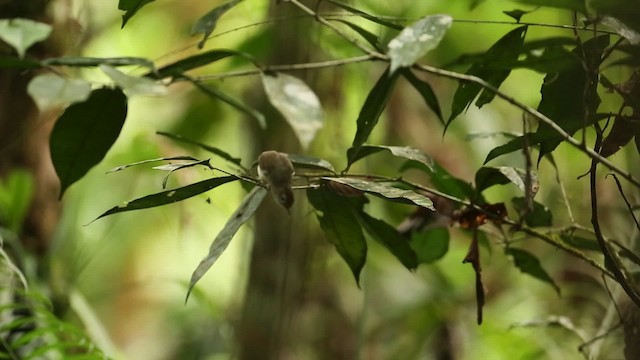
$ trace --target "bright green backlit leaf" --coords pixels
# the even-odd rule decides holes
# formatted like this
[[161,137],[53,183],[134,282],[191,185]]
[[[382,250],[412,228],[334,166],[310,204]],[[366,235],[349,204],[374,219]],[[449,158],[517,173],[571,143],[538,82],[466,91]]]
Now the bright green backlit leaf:
[[123,18],[122,27],[123,28],[132,16],[145,5],[155,0],[119,0],[118,9],[126,12],[123,14]]
[[505,249],[505,253],[513,257],[515,266],[521,270],[522,272],[530,275],[550,285],[560,294],[560,289],[542,266],[538,258],[531,253],[525,250],[510,247]]
[[127,98],[120,89],[101,88],[93,91],[86,101],[69,106],[57,121],[52,131],[50,139],[50,148],[52,161],[57,174],[61,182],[60,197],[69,186],[81,178],[94,166],[101,161],[118,137],[127,115]]
[[419,150],[408,146],[396,146],[374,145],[364,145],[358,148],[353,147],[347,150],[347,154],[350,161],[350,165],[363,158],[381,151],[388,151],[395,156],[416,161],[423,164],[428,167],[432,167],[433,163],[433,160]]
[[381,220],[375,218],[361,211],[358,215],[358,219],[360,223],[365,230],[372,238],[380,243],[388,249],[406,268],[410,270],[417,268],[418,264],[418,260],[416,254],[410,245],[408,239],[404,237],[392,226]]
[[319,100],[315,93],[301,80],[288,74],[280,73],[271,74],[263,73],[262,79],[265,91],[270,102],[283,116],[293,129],[300,142],[305,150],[314,138],[316,134],[322,127],[324,122],[322,108]]
[[20,58],[23,58],[27,49],[36,43],[44,40],[48,38],[52,30],[51,26],[47,24],[26,19],[18,18],[11,19],[0,19],[0,39],[13,47],[17,51]]
[[452,23],[452,18],[447,15],[431,15],[421,19],[402,30],[399,35],[390,41],[388,45],[388,54],[391,59],[390,73],[394,73],[399,68],[413,65],[419,58],[423,56],[429,51],[437,47]]
[[251,218],[262,202],[268,191],[264,188],[260,187],[254,187],[252,191],[247,195],[243,201],[229,219],[222,230],[213,241],[210,247],[209,252],[199,264],[192,274],[185,301],[186,303],[193,288],[196,284],[206,273],[222,254],[226,249],[233,237],[244,223]]
[[200,33],[204,34],[203,40],[198,43],[198,48],[202,49],[204,46],[208,38],[214,30],[220,17],[233,7],[238,4],[241,0],[233,0],[217,7],[212,10],[199,19],[193,27],[191,33],[192,36]]
[[63,106],[72,103],[85,101],[89,96],[91,92],[91,85],[86,81],[79,79],[70,79],[61,77],[51,73],[46,73],[34,77],[30,82],[27,88],[27,92],[33,99],[41,112],[57,106]]
[[347,185],[355,189],[369,193],[385,199],[407,204],[413,204],[435,211],[431,199],[414,191],[397,188],[382,183],[369,181],[356,178],[338,178],[324,177],[323,180],[331,181]]
[[129,96],[139,95],[148,96],[164,96],[168,93],[166,86],[147,77],[137,77],[128,75],[108,65],[99,65],[99,68],[119,87],[126,91]]
[[413,233],[411,237],[411,246],[417,254],[419,263],[432,263],[440,259],[448,252],[449,246],[449,233],[447,228],[442,227],[438,227],[422,231]]

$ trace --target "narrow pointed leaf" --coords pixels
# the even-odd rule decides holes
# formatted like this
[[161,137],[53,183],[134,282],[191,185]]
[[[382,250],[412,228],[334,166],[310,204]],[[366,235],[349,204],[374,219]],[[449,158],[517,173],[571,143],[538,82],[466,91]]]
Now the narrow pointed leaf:
[[238,180],[240,178],[233,176],[225,176],[212,178],[182,187],[164,191],[142,197],[112,208],[97,217],[94,221],[103,217],[123,212],[138,210],[156,207],[170,204],[187,199],[205,192],[229,182]]
[[334,0],[327,0],[332,4],[354,14],[373,22],[396,30],[400,30],[403,28],[402,26],[385,20],[379,17],[374,16],[367,13],[358,9],[352,7],[341,2]]
[[387,53],[391,59],[390,73],[392,73],[399,68],[413,65],[419,58],[423,56],[429,51],[437,47],[452,23],[452,18],[447,15],[431,15],[423,18],[403,29],[400,34],[390,41],[388,45],[389,49]]
[[164,161],[178,160],[199,161],[195,158],[190,156],[176,156],[174,157],[164,157],[144,160],[128,164],[122,165],[111,169],[106,173],[110,173],[120,171],[130,167],[149,163],[153,162]]
[[81,178],[94,166],[101,161],[118,137],[127,115],[127,98],[120,89],[103,88],[94,90],[86,101],[69,106],[55,124],[50,137],[50,148],[52,161],[57,174],[61,182],[60,198],[69,186]]
[[505,253],[513,257],[514,263],[522,272],[532,276],[552,286],[559,295],[560,289],[544,268],[542,266],[538,258],[526,250],[510,247],[505,249]]
[[288,74],[280,73],[271,74],[263,73],[262,78],[265,91],[270,102],[283,116],[292,128],[297,137],[304,149],[306,149],[314,138],[316,134],[322,127],[324,122],[322,108],[319,100],[315,93],[301,80]]
[[448,229],[443,227],[438,227],[419,232],[414,232],[411,237],[410,243],[412,247],[417,255],[419,263],[432,263],[442,258],[449,251],[449,242],[450,238]]
[[210,169],[213,169],[210,164],[210,159],[206,159],[204,160],[200,160],[186,163],[172,164],[167,164],[154,167],[152,168],[155,170],[168,171],[167,175],[163,179],[162,184],[162,188],[165,189],[169,178],[172,173],[179,170],[196,166],[201,165],[206,167]]
[[89,96],[91,92],[91,84],[81,79],[73,79],[63,78],[57,75],[50,73],[35,76],[29,83],[27,90],[28,94],[32,97],[41,112],[54,107],[67,105],[71,103],[85,101]]
[[374,145],[364,145],[358,148],[353,147],[347,150],[347,154],[352,164],[363,158],[381,151],[388,151],[395,156],[410,160],[416,161],[423,164],[428,167],[433,167],[433,160],[425,154],[419,150],[408,146],[396,146]]
[[[553,216],[551,210],[547,207],[539,202],[533,201],[531,210],[524,216],[524,220],[526,225],[530,227],[548,227],[553,225]],[[516,211],[520,212],[525,211],[526,207],[526,203],[525,198],[521,197],[512,198],[512,202]]]
[[445,121],[437,98],[431,86],[428,82],[424,81],[419,78],[409,69],[402,69],[401,73],[404,77],[418,92],[421,96],[427,105],[434,113],[438,118],[443,125],[445,125]]
[[220,17],[226,13],[229,10],[240,2],[240,0],[234,0],[226,3],[215,8],[209,12],[199,19],[193,27],[191,33],[192,36],[200,33],[204,34],[203,40],[198,43],[198,48],[202,49],[204,46],[208,38],[214,30]]
[[340,183],[351,187],[374,195],[379,197],[397,202],[416,205],[435,211],[431,199],[414,191],[397,188],[382,183],[369,181],[355,178],[341,178],[323,177],[324,180]]
[[367,247],[365,239],[354,212],[357,211],[347,199],[324,188],[307,190],[307,196],[312,206],[320,212],[317,216],[320,225],[328,241],[335,246],[337,251],[347,264],[351,270],[358,285],[360,272],[366,261]]
[[[526,192],[525,184],[527,175],[525,170],[511,167],[481,167],[476,173],[475,180],[476,188],[479,193],[486,189],[495,185],[502,185],[510,183],[515,184],[518,188],[524,192]],[[535,195],[539,189],[539,184],[537,174],[530,170],[531,181],[530,188],[530,194]]]
[[302,155],[294,154],[287,154],[290,161],[294,164],[295,168],[304,168],[314,170],[322,170],[329,171],[335,174],[335,170],[331,164],[326,160],[314,157]]
[[418,260],[416,254],[410,245],[408,239],[404,237],[392,226],[381,220],[375,218],[363,212],[358,212],[358,219],[361,225],[372,238],[384,246],[409,270],[414,270],[418,265]]
[[149,78],[132,76],[126,74],[108,65],[103,64],[98,66],[116,85],[125,91],[130,96],[138,95],[149,96],[165,96],[168,92],[166,86]]
[[[386,106],[398,76],[398,72],[391,75],[388,68],[381,76],[368,95],[357,119],[357,131],[351,146],[357,150],[353,153],[357,155],[359,149],[366,141],[376,125],[381,114]],[[353,161],[349,157],[349,166]]]
[[165,66],[156,71],[145,75],[146,76],[154,76],[160,78],[173,77],[178,76],[187,71],[210,64],[222,59],[233,56],[239,56],[253,61],[253,59],[247,54],[233,50],[223,49],[217,49],[208,51],[186,58]]
[[258,124],[262,129],[266,129],[267,124],[264,115],[258,111],[242,103],[234,98],[219,90],[209,86],[207,86],[197,81],[191,81],[196,87],[204,93],[210,96],[218,99],[224,102],[245,114],[255,119]]
[[0,39],[2,40],[14,48],[17,52],[20,58],[23,58],[27,49],[36,43],[47,39],[51,33],[52,29],[51,25],[26,19],[18,18],[14,18],[10,19],[0,19]]
[[346,25],[356,32],[366,40],[372,47],[381,52],[383,51],[380,45],[378,36],[359,26],[351,22],[345,20],[339,19],[334,20],[341,23]]
[[96,67],[100,65],[107,65],[116,67],[133,65],[136,66],[143,66],[153,71],[155,68],[154,62],[146,58],[134,57],[121,57],[107,58],[85,57],[61,57],[57,58],[51,58],[43,60],[42,64],[46,66],[58,66],[81,67]]
[[145,5],[155,0],[119,0],[118,9],[126,12],[123,14],[122,29],[133,15],[134,15]]
[[173,140],[197,146],[220,157],[225,160],[242,167],[241,163],[241,159],[232,156],[226,152],[218,148],[185,138],[183,136],[166,132],[161,131],[157,131],[156,134],[167,137]]
[[185,301],[187,301],[192,290],[196,284],[206,273],[222,254],[226,249],[233,237],[242,225],[251,218],[262,202],[268,191],[264,188],[260,187],[255,187],[245,198],[227,222],[221,231],[213,241],[210,247],[209,252],[195,269],[191,277]]

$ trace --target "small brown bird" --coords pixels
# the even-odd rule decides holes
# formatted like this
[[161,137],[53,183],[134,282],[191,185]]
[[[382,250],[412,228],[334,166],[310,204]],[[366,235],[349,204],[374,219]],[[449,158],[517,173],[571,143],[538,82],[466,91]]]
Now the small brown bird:
[[258,159],[258,174],[261,180],[267,184],[276,202],[284,207],[288,210],[292,206],[294,199],[292,189],[292,185],[294,170],[293,164],[285,153],[270,150],[261,153]]

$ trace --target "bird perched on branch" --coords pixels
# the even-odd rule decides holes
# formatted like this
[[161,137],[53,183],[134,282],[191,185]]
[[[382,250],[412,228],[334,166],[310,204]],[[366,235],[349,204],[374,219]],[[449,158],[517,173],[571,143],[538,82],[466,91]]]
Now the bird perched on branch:
[[269,150],[261,153],[258,159],[258,173],[259,177],[269,188],[276,202],[284,207],[288,210],[292,206],[294,199],[292,188],[292,184],[294,172],[294,168],[286,153]]

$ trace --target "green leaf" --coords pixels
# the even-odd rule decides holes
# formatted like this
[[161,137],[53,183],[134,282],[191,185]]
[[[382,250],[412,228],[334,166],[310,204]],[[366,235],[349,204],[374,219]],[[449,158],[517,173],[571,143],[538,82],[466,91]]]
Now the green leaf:
[[63,78],[52,73],[46,73],[35,76],[29,83],[27,89],[27,93],[31,96],[41,112],[54,107],[66,105],[72,103],[85,101],[89,96],[91,92],[91,84],[83,80]]
[[17,52],[20,58],[23,58],[27,49],[36,43],[44,40],[48,38],[52,30],[50,25],[43,23],[21,18],[14,18],[10,19],[0,19],[0,39],[2,40],[14,48]]
[[361,36],[373,47],[378,51],[382,52],[383,51],[380,45],[378,36],[359,26],[355,24],[345,20],[339,19],[334,20],[341,23],[346,25],[356,32]]
[[335,173],[335,169],[333,167],[331,163],[326,160],[314,157],[302,155],[294,154],[287,154],[290,161],[294,164],[296,168],[303,168],[315,170],[326,170]]
[[627,119],[623,116],[616,116],[609,134],[604,138],[599,154],[606,158],[614,154],[624,146],[630,142],[633,137],[640,133],[640,127],[637,121]]
[[120,171],[130,167],[149,163],[153,162],[164,161],[178,160],[199,161],[195,158],[190,156],[177,156],[173,157],[164,157],[144,160],[120,166],[111,169],[106,173],[110,173]]
[[232,156],[226,152],[218,148],[208,145],[192,140],[186,138],[180,135],[170,133],[161,131],[157,131],[156,134],[167,137],[178,142],[182,142],[200,147],[202,149],[218,156],[225,160],[242,167],[241,163],[241,159]]
[[418,260],[416,254],[410,245],[408,240],[404,237],[392,226],[381,220],[375,218],[363,212],[358,212],[358,220],[367,233],[375,240],[379,242],[389,250],[407,269],[412,270],[418,267]]
[[400,169],[401,172],[414,168],[422,171],[429,175],[431,184],[433,185],[435,189],[459,199],[471,199],[475,197],[475,192],[469,183],[453,176],[445,169],[436,163],[433,163],[431,167],[428,167],[423,164],[412,161],[408,161]]
[[[533,200],[532,209],[525,215],[524,220],[527,226],[532,227],[548,227],[553,225],[553,218],[551,210],[544,205]],[[527,207],[526,202],[524,197],[517,197],[512,199],[515,210],[521,213],[526,210]]]
[[526,250],[509,247],[505,249],[506,255],[512,256],[516,267],[519,268],[522,272],[532,276],[550,285],[560,294],[560,289],[542,266],[538,258]]
[[379,17],[374,16],[340,2],[333,0],[327,0],[332,4],[345,10],[375,23],[388,27],[392,29],[400,30],[403,28],[402,26],[385,20]]
[[612,29],[621,36],[628,40],[632,44],[640,44],[640,23],[636,19],[630,20],[632,25],[634,20],[635,20],[636,24],[636,29],[632,28],[623,22],[614,17],[608,16],[602,17],[601,23],[606,26]]
[[166,188],[166,185],[171,174],[176,171],[186,168],[188,168],[200,165],[207,167],[209,169],[213,169],[210,163],[210,159],[205,159],[203,160],[199,160],[186,163],[170,164],[166,164],[154,167],[152,169],[157,170],[168,171],[168,174],[163,178],[162,185],[162,189]]
[[192,29],[191,34],[192,36],[200,33],[204,34],[203,40],[198,43],[198,48],[201,49],[203,48],[208,38],[214,30],[220,17],[240,2],[242,0],[233,0],[219,6],[210,11],[198,20]]
[[419,263],[432,263],[442,258],[449,251],[449,232],[447,228],[441,227],[436,227],[420,232],[414,232],[411,237],[411,246],[417,254]]
[[155,0],[119,0],[118,9],[126,12],[123,15],[123,20],[121,28],[125,28],[124,27],[131,17],[137,13],[137,11],[145,5]]
[[255,119],[258,124],[262,129],[266,129],[267,125],[264,115],[258,111],[242,103],[234,98],[219,90],[209,86],[207,86],[195,80],[189,79],[196,87],[204,93],[210,96],[220,100],[224,102],[245,114]]
[[31,200],[33,196],[35,188],[35,183],[32,174],[25,170],[17,169],[8,173],[4,180],[0,179],[0,224],[16,234],[20,234],[20,229],[31,204]]
[[108,65],[103,64],[98,66],[116,85],[125,91],[130,96],[140,95],[147,96],[162,96],[166,95],[168,91],[165,85],[146,77],[137,77],[128,75]]
[[367,245],[361,228],[358,224],[358,220],[354,213],[353,205],[347,199],[321,187],[317,189],[308,189],[307,194],[308,200],[315,209],[319,211],[317,217],[321,227],[328,241],[335,246],[337,251],[351,269],[356,281],[359,287],[359,277],[361,270],[365,263],[367,252]]
[[[450,116],[446,126],[448,127],[455,118],[469,107],[476,97],[479,95],[478,99],[475,104],[477,107],[481,107],[493,100],[495,94],[482,88],[479,84],[461,81],[454,95]],[[509,32],[488,49],[486,53],[486,58],[496,58],[502,61],[516,61],[520,53],[523,45],[527,27],[523,26],[515,29]],[[475,62],[465,74],[476,76],[481,78],[496,88],[499,88],[503,81],[509,76],[511,69],[507,68],[502,70],[493,69],[490,62]]]
[[229,182],[238,180],[239,178],[235,176],[225,176],[212,178],[182,187],[172,189],[149,195],[126,202],[121,205],[113,207],[97,217],[94,221],[107,216],[123,212],[151,208],[170,204],[187,199],[205,192]]
[[413,65],[419,58],[423,56],[429,51],[437,47],[452,23],[452,18],[447,15],[431,15],[423,18],[403,29],[400,34],[391,40],[388,45],[388,55],[391,59],[390,72],[393,73],[399,68]]
[[122,66],[127,66],[131,65],[136,66],[143,66],[155,72],[155,67],[154,62],[146,58],[132,57],[97,58],[95,57],[60,57],[58,58],[51,58],[43,60],[42,63],[45,66],[59,66],[82,67],[96,67],[103,64],[117,67]]
[[435,114],[443,125],[445,125],[444,117],[437,98],[431,86],[428,82],[424,81],[419,78],[409,69],[402,69],[401,72],[405,79],[416,89],[423,99],[427,105]]
[[28,69],[32,69],[42,67],[41,63],[35,60],[31,59],[25,59],[19,58],[12,56],[0,56],[0,68],[9,68]]
[[423,164],[428,167],[433,167],[433,160],[419,150],[408,146],[396,146],[374,145],[364,145],[358,148],[354,147],[347,150],[347,156],[350,161],[349,166],[350,166],[357,161],[363,158],[381,151],[388,151],[395,156],[416,161]]
[[551,7],[571,10],[579,12],[585,14],[587,13],[586,8],[585,0],[516,0],[517,2],[530,4],[533,5]]
[[[525,184],[527,175],[525,170],[511,167],[482,167],[476,172],[475,181],[477,191],[481,192],[486,189],[495,185],[501,185],[511,183],[515,184],[518,188],[524,192],[526,192]],[[531,180],[530,191],[534,197],[539,188],[537,173],[530,171]]]
[[[390,74],[389,67],[382,75],[376,83],[368,95],[357,119],[357,131],[352,144],[353,148],[360,148],[366,141],[377,123],[380,116],[388,101],[396,81],[399,73]],[[351,158],[348,163],[352,163]]]
[[321,179],[340,183],[349,186],[355,189],[363,191],[385,199],[406,204],[413,204],[435,211],[431,199],[414,191],[397,188],[382,183],[369,181],[356,178],[348,178],[344,177],[340,178],[324,177]]
[[94,166],[101,161],[118,137],[127,115],[127,98],[120,89],[101,88],[93,91],[86,101],[69,106],[55,124],[50,137],[50,150],[53,164],[61,183],[60,198],[69,186],[81,178]]
[[[640,8],[637,1],[621,0],[590,0],[588,3],[590,8],[598,13],[598,15],[605,18],[608,16],[616,19],[637,33],[640,33]],[[623,35],[625,38],[629,38],[627,36]]]
[[247,54],[233,50],[223,49],[215,49],[185,58],[163,67],[154,72],[147,74],[144,76],[161,78],[181,76],[180,75],[187,71],[210,64],[222,59],[233,56],[239,56],[253,61],[252,57]]
[[532,11],[526,11],[519,9],[515,9],[513,10],[507,11],[503,11],[504,14],[512,18],[517,22],[519,23],[522,17],[523,16],[531,12]]
[[591,251],[601,251],[601,248],[597,241],[594,237],[590,237],[590,238],[582,236],[578,236],[571,232],[564,234],[560,235],[560,239],[565,243],[577,249]]
[[263,73],[262,78],[265,91],[270,102],[283,116],[293,129],[303,148],[307,149],[309,145],[315,137],[316,133],[323,127],[323,111],[319,100],[315,93],[301,80],[288,74],[280,73]]

